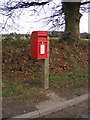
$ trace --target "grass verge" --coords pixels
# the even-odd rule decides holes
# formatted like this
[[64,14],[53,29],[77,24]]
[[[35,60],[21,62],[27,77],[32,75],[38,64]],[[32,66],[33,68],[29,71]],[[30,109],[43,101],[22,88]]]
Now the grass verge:
[[[20,36],[15,37],[17,38],[12,37],[6,38],[4,38],[2,46],[3,46],[3,61],[2,70],[3,82],[2,80],[3,86],[3,92],[2,90],[3,97],[11,97],[17,102],[22,102],[32,98],[33,97],[42,95],[40,93],[40,89],[42,85],[41,76],[41,62],[40,60],[32,59],[30,55],[30,38],[26,39],[21,39]],[[66,44],[64,41],[60,41],[56,38],[52,38],[53,40],[50,39],[50,77],[50,89],[54,90],[58,90],[64,88],[64,89],[67,88],[74,89],[87,87],[88,81],[88,71],[87,58],[88,54],[87,45],[87,41],[84,41],[79,44],[80,45],[75,44],[71,45]]]
[[[38,96],[39,94],[39,92],[37,92],[37,88],[33,87],[30,87],[32,86],[28,83],[22,83],[24,82],[20,79],[18,78],[14,81],[13,82],[8,79],[7,80],[3,80],[3,84],[2,85],[3,89],[2,93],[4,97],[13,97],[13,100],[16,102],[24,102],[26,100],[30,99],[30,97]],[[4,88],[5,86],[5,90]]]
[[72,73],[72,71],[70,72],[64,73],[58,76],[56,74],[55,76],[51,75],[50,76],[50,86],[53,88],[59,90],[57,89],[64,88],[69,88],[74,89],[83,87],[82,88],[89,86],[88,85],[88,66],[84,66],[83,69],[79,68],[75,69]]

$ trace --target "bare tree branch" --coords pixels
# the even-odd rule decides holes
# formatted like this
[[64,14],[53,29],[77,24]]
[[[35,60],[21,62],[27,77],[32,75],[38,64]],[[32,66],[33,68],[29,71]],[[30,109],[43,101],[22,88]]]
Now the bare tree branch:
[[81,2],[80,6],[81,5],[84,5],[90,3],[90,1],[85,1],[87,2]]
[[50,2],[51,1],[53,0],[48,0],[44,2],[19,2],[15,5],[10,7],[6,6],[5,5],[6,9],[6,10],[10,11],[15,9],[22,8],[28,8],[32,6],[41,6],[42,4],[42,6]]
[[[47,12],[48,11],[44,9],[44,6],[47,5],[49,6],[49,3],[53,3],[53,5],[51,5],[49,11],[50,9],[50,14],[47,14],[49,15],[38,20],[35,20],[38,22],[42,20],[43,21],[48,25],[52,23],[52,26],[56,28],[63,27],[65,24],[64,18],[65,19],[63,8],[62,3],[62,2],[57,4],[57,3],[52,0],[40,1],[39,0],[34,2],[27,0],[26,1],[22,0],[18,1],[20,0],[16,1],[10,0],[7,2],[3,2],[1,6],[0,4],[0,15],[5,16],[6,18],[6,20],[2,26],[2,29],[6,29],[5,28],[8,24],[9,26],[8,22],[11,17],[11,20],[13,21],[17,18],[21,18],[20,17],[23,12],[24,10],[24,12],[28,9],[29,16],[36,15],[38,16],[39,15],[43,12],[43,14],[46,14]],[[87,4],[90,4],[90,0],[88,1],[84,1],[83,3],[83,0],[80,4],[80,8],[82,12],[89,12],[90,8],[90,7],[87,6]],[[12,22],[13,23],[14,23],[13,25],[15,25],[15,23],[16,22]]]

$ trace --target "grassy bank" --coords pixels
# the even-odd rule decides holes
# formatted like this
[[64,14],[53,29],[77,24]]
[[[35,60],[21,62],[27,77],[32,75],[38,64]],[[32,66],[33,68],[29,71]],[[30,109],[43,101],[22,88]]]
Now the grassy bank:
[[[7,36],[3,38],[2,45],[2,52],[3,50],[2,59],[3,63],[2,64],[2,82],[3,92],[2,90],[3,97],[10,97],[15,100],[19,102],[21,102],[29,99],[35,97],[39,97],[42,93],[41,88],[42,90],[41,83],[42,85],[41,76],[42,72],[41,71],[41,61],[39,60],[32,59],[30,56],[30,37],[24,37],[24,39],[19,36],[15,37],[9,36]],[[81,41],[78,45],[76,44],[68,44],[55,38],[56,39],[52,38],[54,39],[50,39],[50,73],[49,77],[50,81],[50,87],[49,89],[57,91],[61,89],[72,89],[83,88],[87,88],[88,84],[88,42],[86,41]]]

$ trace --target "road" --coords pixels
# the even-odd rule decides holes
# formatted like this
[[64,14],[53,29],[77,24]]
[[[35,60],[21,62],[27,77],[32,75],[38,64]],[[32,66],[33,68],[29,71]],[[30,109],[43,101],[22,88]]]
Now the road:
[[[72,106],[70,106],[59,111],[54,113],[52,113],[48,115],[41,117],[42,118],[82,118],[80,119],[84,118],[88,118],[88,100],[86,100],[84,101]],[[12,119],[7,119],[10,120],[14,120]],[[19,119],[19,120],[23,120],[21,119],[23,118]],[[30,120],[32,119],[28,119],[26,120]]]
[[54,113],[44,116],[42,117],[45,118],[88,118],[88,101],[84,101],[84,102],[79,103],[76,105],[71,106],[66,108]]

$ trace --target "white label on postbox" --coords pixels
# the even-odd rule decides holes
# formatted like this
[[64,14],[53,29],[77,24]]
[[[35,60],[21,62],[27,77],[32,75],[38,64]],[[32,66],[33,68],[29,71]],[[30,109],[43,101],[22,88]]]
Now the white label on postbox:
[[40,54],[45,54],[45,46],[46,45],[42,44],[40,46]]

